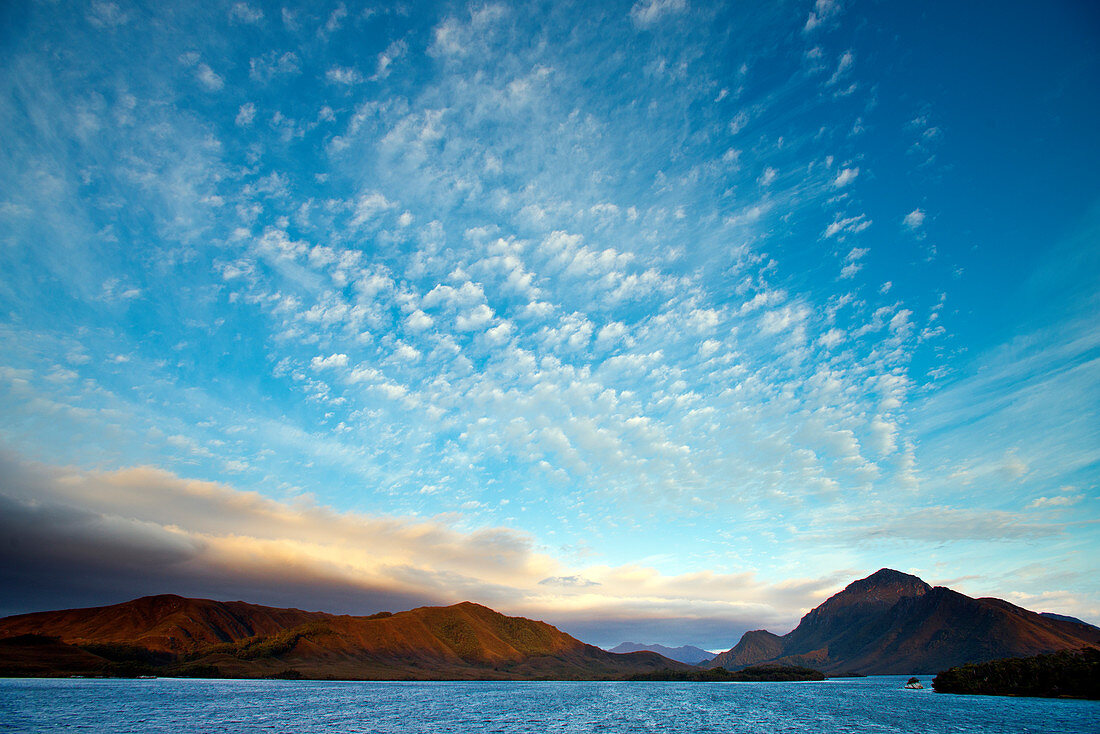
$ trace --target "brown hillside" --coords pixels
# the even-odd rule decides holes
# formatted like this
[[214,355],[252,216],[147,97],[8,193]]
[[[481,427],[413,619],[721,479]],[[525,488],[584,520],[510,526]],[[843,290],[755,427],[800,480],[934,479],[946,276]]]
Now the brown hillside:
[[52,636],[73,644],[112,643],[136,644],[151,650],[178,653],[191,652],[205,645],[235,641],[253,636],[271,634],[307,623],[329,619],[332,615],[295,609],[282,609],[238,602],[222,602],[159,594],[109,606],[34,613],[0,619],[0,638],[29,633]]
[[[158,596],[106,607],[20,615],[0,620],[0,638],[31,634],[50,636],[55,647],[41,649],[41,668],[60,672],[93,672],[106,661],[135,672],[135,664],[156,667],[159,674],[200,670],[229,677],[260,677],[294,672],[312,678],[445,678],[609,678],[666,668],[688,668],[654,653],[613,654],[583,643],[545,622],[506,616],[470,601],[447,607],[424,607],[400,613],[361,617],[265,607],[252,604]],[[9,645],[9,660],[0,646],[0,669],[24,670],[28,652]],[[8,665],[18,651],[20,665]]]
[[56,638],[30,634],[0,639],[0,676],[42,676],[79,674],[100,668],[107,664],[107,660],[77,647],[65,644]]

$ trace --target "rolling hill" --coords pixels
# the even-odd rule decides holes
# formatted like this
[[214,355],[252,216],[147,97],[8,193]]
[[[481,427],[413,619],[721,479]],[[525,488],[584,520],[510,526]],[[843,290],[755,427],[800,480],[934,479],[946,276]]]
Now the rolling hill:
[[24,614],[0,620],[0,675],[40,675],[108,672],[253,677],[272,676],[353,679],[583,679],[614,678],[666,668],[685,669],[684,665],[650,652],[614,654],[584,643],[543,622],[504,615],[470,601],[447,607],[423,607],[400,613],[352,616],[162,595],[105,607]]

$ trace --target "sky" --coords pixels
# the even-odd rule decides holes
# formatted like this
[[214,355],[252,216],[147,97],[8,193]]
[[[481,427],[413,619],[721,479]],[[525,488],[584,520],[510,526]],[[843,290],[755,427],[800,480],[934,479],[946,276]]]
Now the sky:
[[34,2],[0,6],[0,614],[109,603],[160,592],[361,614],[467,600],[547,621],[595,645],[631,641],[728,649],[747,628],[786,632],[810,609],[851,581],[887,566],[963,592],[1100,621],[1100,141],[1100,13],[1094,3],[697,2],[689,0],[482,3]]

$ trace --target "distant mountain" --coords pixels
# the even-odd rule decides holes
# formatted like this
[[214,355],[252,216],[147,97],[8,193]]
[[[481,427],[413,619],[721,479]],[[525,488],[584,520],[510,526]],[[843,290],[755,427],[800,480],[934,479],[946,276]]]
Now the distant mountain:
[[696,665],[714,657],[714,653],[692,646],[681,646],[672,648],[657,644],[641,644],[633,642],[624,642],[608,651],[614,653],[628,653],[646,651],[655,652],[667,658],[691,665]]
[[1052,619],[1077,623],[1098,629],[1100,629],[1095,625],[1090,624],[1076,617],[1050,612],[1041,612],[1040,615]]
[[1100,644],[1100,630],[1084,623],[1037,614],[999,599],[985,598],[974,599],[944,587],[931,587],[917,577],[884,568],[873,575],[854,582],[803,617],[796,629],[781,637],[762,630],[746,633],[735,647],[706,663],[707,667],[724,667],[733,670],[765,662],[807,666],[827,672],[856,672],[866,674],[896,674],[937,671],[966,663],[1039,654]]
[[0,619],[0,675],[62,675],[97,672],[170,674],[233,677],[294,677],[354,679],[587,679],[612,678],[670,668],[678,671],[689,667],[651,652],[615,654],[581,642],[545,622],[506,616],[470,601],[447,607],[424,607],[394,614],[351,616],[164,595],[143,598],[112,606],[20,615]]

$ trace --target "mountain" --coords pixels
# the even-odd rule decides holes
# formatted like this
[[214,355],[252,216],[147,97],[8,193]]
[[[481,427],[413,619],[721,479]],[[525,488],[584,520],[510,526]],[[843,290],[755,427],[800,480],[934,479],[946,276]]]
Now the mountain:
[[1039,615],[1052,619],[1077,623],[1091,627],[1096,628],[1096,625],[1091,625],[1076,617],[1050,612],[1041,612]]
[[165,595],[148,597],[106,607],[26,614],[0,619],[0,674],[39,675],[109,672],[196,675],[230,677],[293,677],[355,679],[586,679],[614,678],[668,668],[689,668],[652,652],[614,654],[584,643],[544,622],[506,616],[470,601],[446,607],[423,607],[400,613],[350,616]]
[[628,653],[646,651],[655,652],[667,658],[691,665],[696,665],[714,657],[714,653],[692,646],[686,645],[672,648],[657,644],[641,644],[633,642],[624,642],[608,651],[614,653]]
[[747,631],[733,649],[715,656],[704,667],[723,667],[729,670],[739,670],[762,661],[776,660],[784,655],[784,642],[783,638],[765,630]]
[[706,663],[707,667],[725,667],[732,670],[766,662],[808,666],[827,672],[854,672],[866,674],[896,674],[932,672],[971,662],[982,662],[1000,658],[1028,656],[1100,644],[1100,630],[1081,622],[1041,615],[994,598],[972,598],[943,587],[931,587],[917,577],[884,568],[868,577],[856,581],[804,616],[797,627],[783,637],[761,630],[746,633],[736,646]]
[[191,653],[205,646],[259,636],[266,636],[313,622],[321,622],[334,618],[326,613],[268,607],[240,602],[219,602],[168,595],[146,597],[110,606],[23,614],[0,619],[0,637],[24,634],[34,634],[57,637],[74,644],[96,644],[117,643],[139,646],[152,651],[171,653]]

